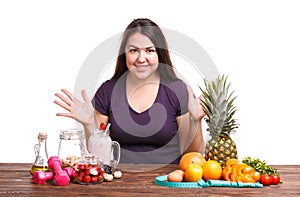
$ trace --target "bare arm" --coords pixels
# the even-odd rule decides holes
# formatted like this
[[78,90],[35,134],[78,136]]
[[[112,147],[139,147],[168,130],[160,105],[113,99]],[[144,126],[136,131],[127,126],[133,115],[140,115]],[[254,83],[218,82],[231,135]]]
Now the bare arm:
[[189,112],[181,116],[177,117],[177,122],[179,127],[179,131],[180,149],[181,153],[194,152],[192,151],[203,153],[204,147],[204,141],[202,133],[202,126],[201,121],[202,119],[205,115],[200,104],[200,98],[194,98],[192,90],[190,87],[187,87],[189,96],[188,104],[188,108]]

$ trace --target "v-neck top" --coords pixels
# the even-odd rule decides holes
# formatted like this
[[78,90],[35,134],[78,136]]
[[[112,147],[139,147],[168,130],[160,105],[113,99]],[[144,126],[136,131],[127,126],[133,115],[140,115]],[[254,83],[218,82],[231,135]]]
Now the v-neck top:
[[121,156],[120,163],[155,163],[159,164],[178,163],[180,159],[178,128],[176,117],[184,114],[188,112],[187,103],[188,105],[188,94],[186,85],[183,81],[179,80],[168,82],[161,81],[159,85],[159,89],[153,105],[145,111],[138,113],[129,106],[126,94],[126,75],[117,80],[107,80],[97,90],[92,100],[93,105],[96,110],[102,114],[108,116],[111,124],[110,133],[112,140],[119,142],[121,149]]

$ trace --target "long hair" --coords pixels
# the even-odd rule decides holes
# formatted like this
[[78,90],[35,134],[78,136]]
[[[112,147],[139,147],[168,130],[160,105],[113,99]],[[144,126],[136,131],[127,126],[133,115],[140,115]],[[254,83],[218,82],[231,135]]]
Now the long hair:
[[119,79],[128,69],[126,65],[125,47],[128,41],[129,37],[135,33],[140,33],[148,37],[153,43],[156,49],[158,56],[159,61],[159,65],[157,69],[160,75],[161,79],[167,81],[174,80],[178,79],[174,71],[173,66],[168,49],[167,43],[165,37],[163,33],[157,24],[152,21],[148,19],[142,19],[136,19],[131,22],[127,27],[123,34],[120,46],[116,63],[115,71],[112,79]]

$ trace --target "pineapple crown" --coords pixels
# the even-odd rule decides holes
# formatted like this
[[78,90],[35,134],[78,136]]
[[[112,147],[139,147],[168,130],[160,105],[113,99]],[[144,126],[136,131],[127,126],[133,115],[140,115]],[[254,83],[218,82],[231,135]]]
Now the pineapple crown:
[[233,97],[233,91],[229,92],[229,90],[231,83],[227,84],[227,76],[222,75],[217,78],[213,81],[209,81],[204,79],[205,86],[205,90],[199,87],[202,93],[201,105],[203,109],[207,116],[205,119],[208,125],[208,130],[213,138],[221,136],[228,136],[238,128],[238,124],[236,123],[236,119],[233,118],[233,116],[237,110],[233,103],[236,98],[236,96]]

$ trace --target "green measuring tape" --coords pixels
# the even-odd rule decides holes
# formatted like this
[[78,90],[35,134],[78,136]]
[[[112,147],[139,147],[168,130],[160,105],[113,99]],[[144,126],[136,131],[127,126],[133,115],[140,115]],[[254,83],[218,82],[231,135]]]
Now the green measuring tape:
[[157,176],[155,179],[155,184],[162,186],[165,186],[175,188],[195,188],[214,187],[229,187],[240,188],[245,187],[258,188],[262,188],[263,186],[262,184],[258,183],[251,183],[235,182],[219,180],[209,180],[205,182],[203,179],[201,179],[197,182],[168,182],[167,179],[167,175],[162,175],[164,176]]

